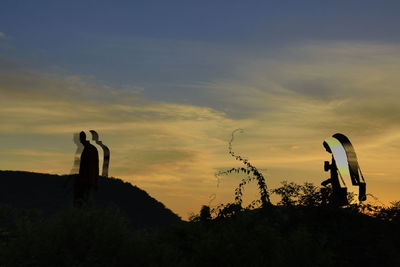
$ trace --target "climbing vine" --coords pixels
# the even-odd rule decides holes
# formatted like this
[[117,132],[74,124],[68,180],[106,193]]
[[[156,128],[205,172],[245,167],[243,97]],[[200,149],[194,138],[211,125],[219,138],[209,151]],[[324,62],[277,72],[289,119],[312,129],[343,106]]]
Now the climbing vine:
[[238,186],[235,190],[235,201],[237,205],[241,206],[242,203],[243,191],[245,185],[256,179],[260,195],[260,199],[251,203],[249,207],[253,207],[257,202],[261,202],[262,207],[270,206],[270,200],[265,179],[263,175],[254,165],[250,163],[248,159],[236,154],[233,150],[233,146],[232,146],[236,132],[243,133],[243,129],[240,128],[233,131],[231,135],[231,139],[229,142],[229,154],[244,165],[244,167],[240,167],[234,168],[216,173],[217,176],[228,175],[234,173],[241,173],[245,175],[245,176],[241,181]]

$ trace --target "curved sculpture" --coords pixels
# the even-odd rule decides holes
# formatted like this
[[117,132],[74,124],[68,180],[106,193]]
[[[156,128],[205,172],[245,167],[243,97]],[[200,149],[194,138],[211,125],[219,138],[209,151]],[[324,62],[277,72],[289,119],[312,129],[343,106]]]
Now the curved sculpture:
[[325,162],[325,171],[330,171],[331,177],[320,184],[324,186],[328,184],[332,184],[333,194],[332,202],[339,206],[348,205],[347,196],[347,188],[346,181],[351,183],[354,186],[359,186],[358,200],[362,201],[366,200],[366,185],[365,180],[360,169],[355,151],[349,139],[343,134],[338,133],[327,139],[322,143],[327,151],[332,154],[332,163]]
[[360,201],[365,201],[366,199],[366,183],[359,166],[357,157],[353,146],[350,141],[345,135],[338,133],[333,135],[333,137],[340,141],[346,152],[349,168],[350,177],[352,182],[352,185],[357,186],[359,186],[359,194],[358,196]]

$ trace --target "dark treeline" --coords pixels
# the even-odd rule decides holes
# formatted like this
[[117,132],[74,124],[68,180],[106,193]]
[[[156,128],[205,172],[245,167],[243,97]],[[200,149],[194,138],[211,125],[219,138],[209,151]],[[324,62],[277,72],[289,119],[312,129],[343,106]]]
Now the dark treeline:
[[389,207],[380,207],[369,204],[355,203],[341,208],[332,206],[328,203],[329,193],[309,183],[301,185],[284,182],[281,187],[271,190],[269,194],[276,194],[281,197],[279,203],[258,208],[251,207],[245,208],[235,202],[210,209],[206,206],[188,222],[181,222],[159,228],[142,228],[134,227],[128,222],[134,218],[129,217],[118,207],[91,206],[79,209],[67,207],[47,216],[29,209],[17,209],[8,205],[0,205],[0,266],[400,266],[400,257],[398,253],[400,246],[400,203],[394,203]]

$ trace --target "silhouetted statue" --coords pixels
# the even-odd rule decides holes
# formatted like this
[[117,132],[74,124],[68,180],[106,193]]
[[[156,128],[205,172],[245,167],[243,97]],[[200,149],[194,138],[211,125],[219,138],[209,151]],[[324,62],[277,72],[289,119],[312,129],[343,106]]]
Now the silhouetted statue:
[[332,154],[332,161],[330,165],[326,160],[324,168],[326,172],[330,170],[331,176],[330,178],[322,182],[321,185],[326,186],[330,183],[332,186],[332,196],[331,203],[335,205],[342,206],[348,204],[346,182],[354,186],[358,186],[358,198],[360,202],[366,200],[366,185],[365,180],[360,169],[355,151],[349,139],[344,134],[337,133],[323,142],[323,146],[325,147],[326,151]]
[[110,158],[110,152],[109,148],[102,143],[102,141],[99,141],[99,137],[97,132],[93,130],[90,130],[90,131],[92,135],[92,140],[94,141],[102,148],[103,152],[103,161],[102,172],[102,176],[107,177],[108,177],[109,164]]
[[83,149],[80,159],[80,163],[79,174],[75,176],[74,185],[74,207],[80,207],[87,202],[91,191],[95,187],[97,187],[97,181],[99,173],[99,165],[98,152],[95,146],[91,145],[86,139],[86,134],[82,131],[79,136],[80,137],[80,141],[84,148]]
[[83,150],[83,146],[80,140],[80,133],[74,133],[73,136],[73,140],[77,147],[74,157],[73,167],[72,168],[70,172],[70,174],[76,174],[79,172],[80,160],[80,156]]

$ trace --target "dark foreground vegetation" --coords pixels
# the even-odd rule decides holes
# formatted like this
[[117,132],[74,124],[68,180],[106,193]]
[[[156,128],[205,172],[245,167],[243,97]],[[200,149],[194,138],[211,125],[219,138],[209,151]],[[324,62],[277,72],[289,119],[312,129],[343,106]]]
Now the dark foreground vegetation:
[[130,221],[135,219],[126,217],[118,207],[94,207],[79,209],[66,208],[49,216],[37,211],[13,208],[7,205],[0,205],[0,266],[400,266],[400,204],[396,203],[389,207],[384,208],[370,205],[352,204],[344,208],[336,208],[324,203],[324,196],[319,189],[309,184],[300,186],[292,183],[285,183],[273,192],[281,196],[281,202],[277,205],[245,209],[236,203],[224,205],[211,210],[204,205],[199,214],[192,217],[190,222],[181,222],[160,228],[132,227]]

